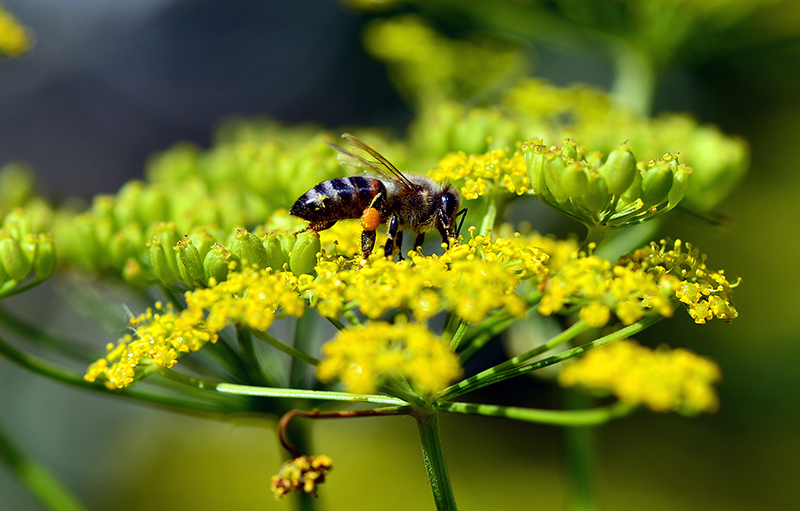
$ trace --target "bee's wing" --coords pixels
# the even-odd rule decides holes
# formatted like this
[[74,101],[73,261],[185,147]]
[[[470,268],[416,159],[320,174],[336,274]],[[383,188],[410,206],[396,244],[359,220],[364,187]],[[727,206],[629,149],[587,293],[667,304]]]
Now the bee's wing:
[[330,147],[338,152],[337,158],[342,165],[348,166],[374,173],[386,179],[393,181],[410,190],[415,188],[405,175],[401,172],[383,156],[375,150],[357,138],[345,132],[342,136],[354,147],[362,150],[377,160],[371,161],[359,156],[344,148],[332,143],[324,142]]

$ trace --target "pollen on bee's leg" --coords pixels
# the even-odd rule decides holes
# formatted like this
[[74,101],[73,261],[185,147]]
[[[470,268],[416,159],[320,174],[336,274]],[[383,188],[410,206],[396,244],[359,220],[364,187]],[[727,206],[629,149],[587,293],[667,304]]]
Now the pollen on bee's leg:
[[375,231],[381,223],[380,214],[376,208],[372,207],[367,207],[363,212],[361,218],[361,225],[365,231]]

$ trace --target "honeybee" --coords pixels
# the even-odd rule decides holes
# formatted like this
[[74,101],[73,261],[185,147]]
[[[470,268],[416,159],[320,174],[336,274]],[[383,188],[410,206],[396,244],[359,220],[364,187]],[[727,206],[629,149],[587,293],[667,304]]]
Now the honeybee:
[[[368,160],[336,144],[324,142],[337,152],[341,164],[364,170],[377,176],[361,176],[341,177],[321,182],[297,199],[290,210],[290,214],[308,221],[308,229],[318,232],[330,228],[339,220],[360,218],[363,229],[361,240],[363,257],[368,259],[375,245],[376,229],[383,224],[387,226],[388,238],[383,251],[386,257],[392,257],[396,246],[402,252],[403,231],[413,231],[416,235],[413,248],[421,247],[426,232],[437,229],[444,242],[449,244],[450,238],[457,238],[464,221],[467,208],[460,209],[461,198],[456,188],[448,184],[440,185],[426,176],[410,174],[406,176],[378,152],[354,136],[346,133],[342,135],[352,147],[363,151],[372,157],[375,161]],[[462,220],[456,229],[455,224],[460,215]]]

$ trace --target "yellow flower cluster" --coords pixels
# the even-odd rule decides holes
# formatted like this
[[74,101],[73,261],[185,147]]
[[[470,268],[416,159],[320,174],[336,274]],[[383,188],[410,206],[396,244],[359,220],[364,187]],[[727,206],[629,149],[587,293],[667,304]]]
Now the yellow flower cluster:
[[325,317],[338,318],[346,308],[357,306],[367,318],[376,319],[389,310],[403,307],[409,309],[417,321],[424,322],[442,310],[452,310],[464,321],[474,323],[483,320],[490,311],[503,307],[516,316],[523,316],[527,307],[523,299],[514,292],[522,277],[517,273],[546,274],[549,270],[544,263],[548,256],[540,251],[516,249],[520,259],[509,263],[507,254],[502,254],[501,250],[510,250],[512,243],[493,242],[482,240],[484,259],[477,254],[477,242],[452,247],[441,256],[424,256],[411,252],[411,259],[397,262],[375,255],[361,268],[348,266],[350,262],[342,258],[334,260],[321,260],[316,269],[317,279],[301,278],[298,288],[308,292],[312,304]]
[[713,386],[722,376],[717,363],[683,349],[649,349],[629,340],[623,340],[602,348],[590,351],[581,360],[565,366],[559,376],[559,382],[563,387],[581,386],[600,391],[613,393],[622,401],[631,405],[644,405],[656,412],[677,412],[684,415],[715,412],[718,406],[718,397]]
[[338,378],[349,392],[365,394],[374,392],[382,379],[395,377],[404,377],[420,395],[430,395],[444,388],[448,383],[462,373],[458,358],[451,350],[447,341],[436,336],[424,325],[416,323],[398,323],[374,322],[363,327],[342,331],[333,340],[322,346],[323,361],[317,366],[317,378],[326,383]]
[[119,340],[117,345],[108,343],[106,357],[98,360],[90,365],[84,378],[88,381],[92,382],[99,378],[103,378],[108,388],[122,388],[134,382],[136,368],[142,359],[148,359],[161,366],[171,368],[182,354],[197,351],[208,342],[216,342],[218,337],[215,331],[208,329],[202,322],[202,313],[199,321],[195,315],[182,313],[178,314],[174,313],[171,307],[163,307],[161,303],[157,302],[154,309],[148,308],[146,312],[129,320],[134,333],[126,335]]
[[639,320],[651,310],[665,316],[671,316],[673,311],[671,300],[679,283],[677,278],[669,274],[657,275],[648,272],[641,268],[632,268],[616,265],[612,267],[610,262],[597,256],[584,256],[576,259],[568,264],[556,275],[545,284],[543,297],[538,310],[543,315],[551,315],[558,312],[567,305],[581,306],[580,317],[591,327],[601,327],[607,324],[613,311],[623,324],[629,325]]
[[28,51],[33,42],[23,26],[17,21],[13,15],[0,5],[0,52],[12,57],[17,57],[22,55]]
[[527,168],[522,154],[518,149],[512,153],[509,149],[496,149],[481,155],[468,155],[463,152],[451,153],[444,157],[435,168],[430,171],[428,175],[433,179],[440,182],[446,180],[465,183],[460,190],[466,199],[475,199],[483,195],[491,185],[503,184],[510,192],[521,195],[527,192],[530,187]]
[[668,241],[663,240],[658,244],[654,243],[620,259],[619,264],[634,268],[640,268],[651,274],[660,275],[672,275],[680,279],[680,283],[675,290],[675,296],[683,303],[687,305],[691,317],[699,324],[704,324],[715,317],[729,322],[738,317],[738,312],[732,302],[733,290],[740,282],[729,283],[722,270],[714,272],[705,265],[706,256],[690,244],[676,240],[668,250]]
[[325,481],[325,477],[332,468],[332,459],[325,455],[308,456],[304,455],[284,463],[281,468],[278,475],[272,476],[271,481],[271,488],[276,500],[280,500],[285,494],[292,492],[304,492],[316,497],[316,487]]
[[229,273],[226,281],[186,294],[187,309],[182,313],[187,314],[203,315],[205,311],[209,312],[205,321],[208,330],[218,331],[232,323],[244,325],[256,330],[266,330],[271,326],[278,308],[282,308],[286,314],[298,317],[304,314],[305,301],[299,297],[297,290],[297,278],[290,272],[275,273],[268,269],[260,270],[246,268],[241,272]]
[[149,309],[143,314],[130,320],[135,334],[122,337],[116,346],[112,343],[108,344],[106,357],[91,364],[85,376],[86,381],[94,381],[101,376],[110,388],[123,388],[135,380],[135,370],[143,358],[165,367],[172,367],[182,354],[198,351],[207,342],[216,342],[220,330],[233,323],[244,325],[257,330],[265,330],[270,327],[279,308],[285,313],[297,317],[304,313],[305,303],[299,296],[297,290],[297,278],[290,272],[275,273],[270,270],[245,269],[241,273],[231,272],[226,281],[186,294],[187,307],[178,313],[157,303],[155,310]]

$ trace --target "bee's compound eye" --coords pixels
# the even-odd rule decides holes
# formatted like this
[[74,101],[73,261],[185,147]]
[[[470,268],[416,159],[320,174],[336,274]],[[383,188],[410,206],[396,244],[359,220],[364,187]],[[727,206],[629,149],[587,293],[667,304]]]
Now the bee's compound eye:
[[455,191],[449,190],[442,194],[441,201],[441,209],[445,216],[452,221],[459,204],[459,199]]
[[379,226],[381,222],[380,213],[376,208],[372,207],[368,207],[362,212],[361,221],[362,228],[366,231],[372,231],[376,230]]

